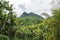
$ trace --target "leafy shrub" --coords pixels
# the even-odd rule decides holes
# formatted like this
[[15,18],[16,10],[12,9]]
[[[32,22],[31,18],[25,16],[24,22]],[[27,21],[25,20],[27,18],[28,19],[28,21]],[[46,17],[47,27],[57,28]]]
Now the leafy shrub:
[[0,34],[0,40],[10,40],[8,36]]

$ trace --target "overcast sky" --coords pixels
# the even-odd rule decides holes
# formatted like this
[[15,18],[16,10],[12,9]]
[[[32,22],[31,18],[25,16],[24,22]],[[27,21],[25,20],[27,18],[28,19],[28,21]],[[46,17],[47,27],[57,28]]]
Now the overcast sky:
[[14,4],[14,9],[15,7],[14,11],[15,10],[18,16],[19,16],[23,13],[22,12],[26,11],[27,12],[33,12],[39,15],[41,14],[39,13],[46,12],[50,14],[51,13],[50,10],[52,8],[51,4],[50,4],[52,0],[7,0],[10,1],[10,4]]

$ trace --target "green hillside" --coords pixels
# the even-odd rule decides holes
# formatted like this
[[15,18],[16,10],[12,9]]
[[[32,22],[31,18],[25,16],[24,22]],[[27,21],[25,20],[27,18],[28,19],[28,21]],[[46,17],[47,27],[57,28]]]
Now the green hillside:
[[[21,19],[21,22],[23,22],[23,25],[28,25],[37,24],[42,22],[44,18],[38,15],[31,12],[32,13],[28,13],[24,12],[19,18]],[[20,23],[20,25],[21,25],[21,24]]]

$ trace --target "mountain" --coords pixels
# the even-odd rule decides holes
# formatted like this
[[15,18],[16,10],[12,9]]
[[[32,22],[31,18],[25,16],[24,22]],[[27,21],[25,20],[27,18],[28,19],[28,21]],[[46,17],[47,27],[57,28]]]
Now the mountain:
[[42,18],[44,18],[39,15],[32,13],[34,12],[26,13],[28,12],[23,12],[23,14],[19,17],[24,17],[22,18],[27,17],[33,17]]
[[23,13],[20,17],[20,18],[22,21],[23,25],[28,25],[37,24],[42,22],[44,18],[43,17],[38,15],[31,12],[30,13],[24,12]]
[[19,17],[24,17],[30,15],[26,12],[22,12],[24,13]]

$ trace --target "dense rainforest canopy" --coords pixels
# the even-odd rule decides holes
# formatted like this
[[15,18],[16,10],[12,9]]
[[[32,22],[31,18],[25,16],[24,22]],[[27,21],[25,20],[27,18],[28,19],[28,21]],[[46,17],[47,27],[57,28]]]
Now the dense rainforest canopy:
[[10,5],[9,2],[7,2],[3,0],[1,0],[0,3],[0,40],[60,40],[60,9],[58,9],[52,10],[52,14],[54,15],[45,19],[43,17],[33,13],[34,12],[28,13],[24,12],[20,17],[17,17],[13,11],[13,10],[12,6],[14,5]]

